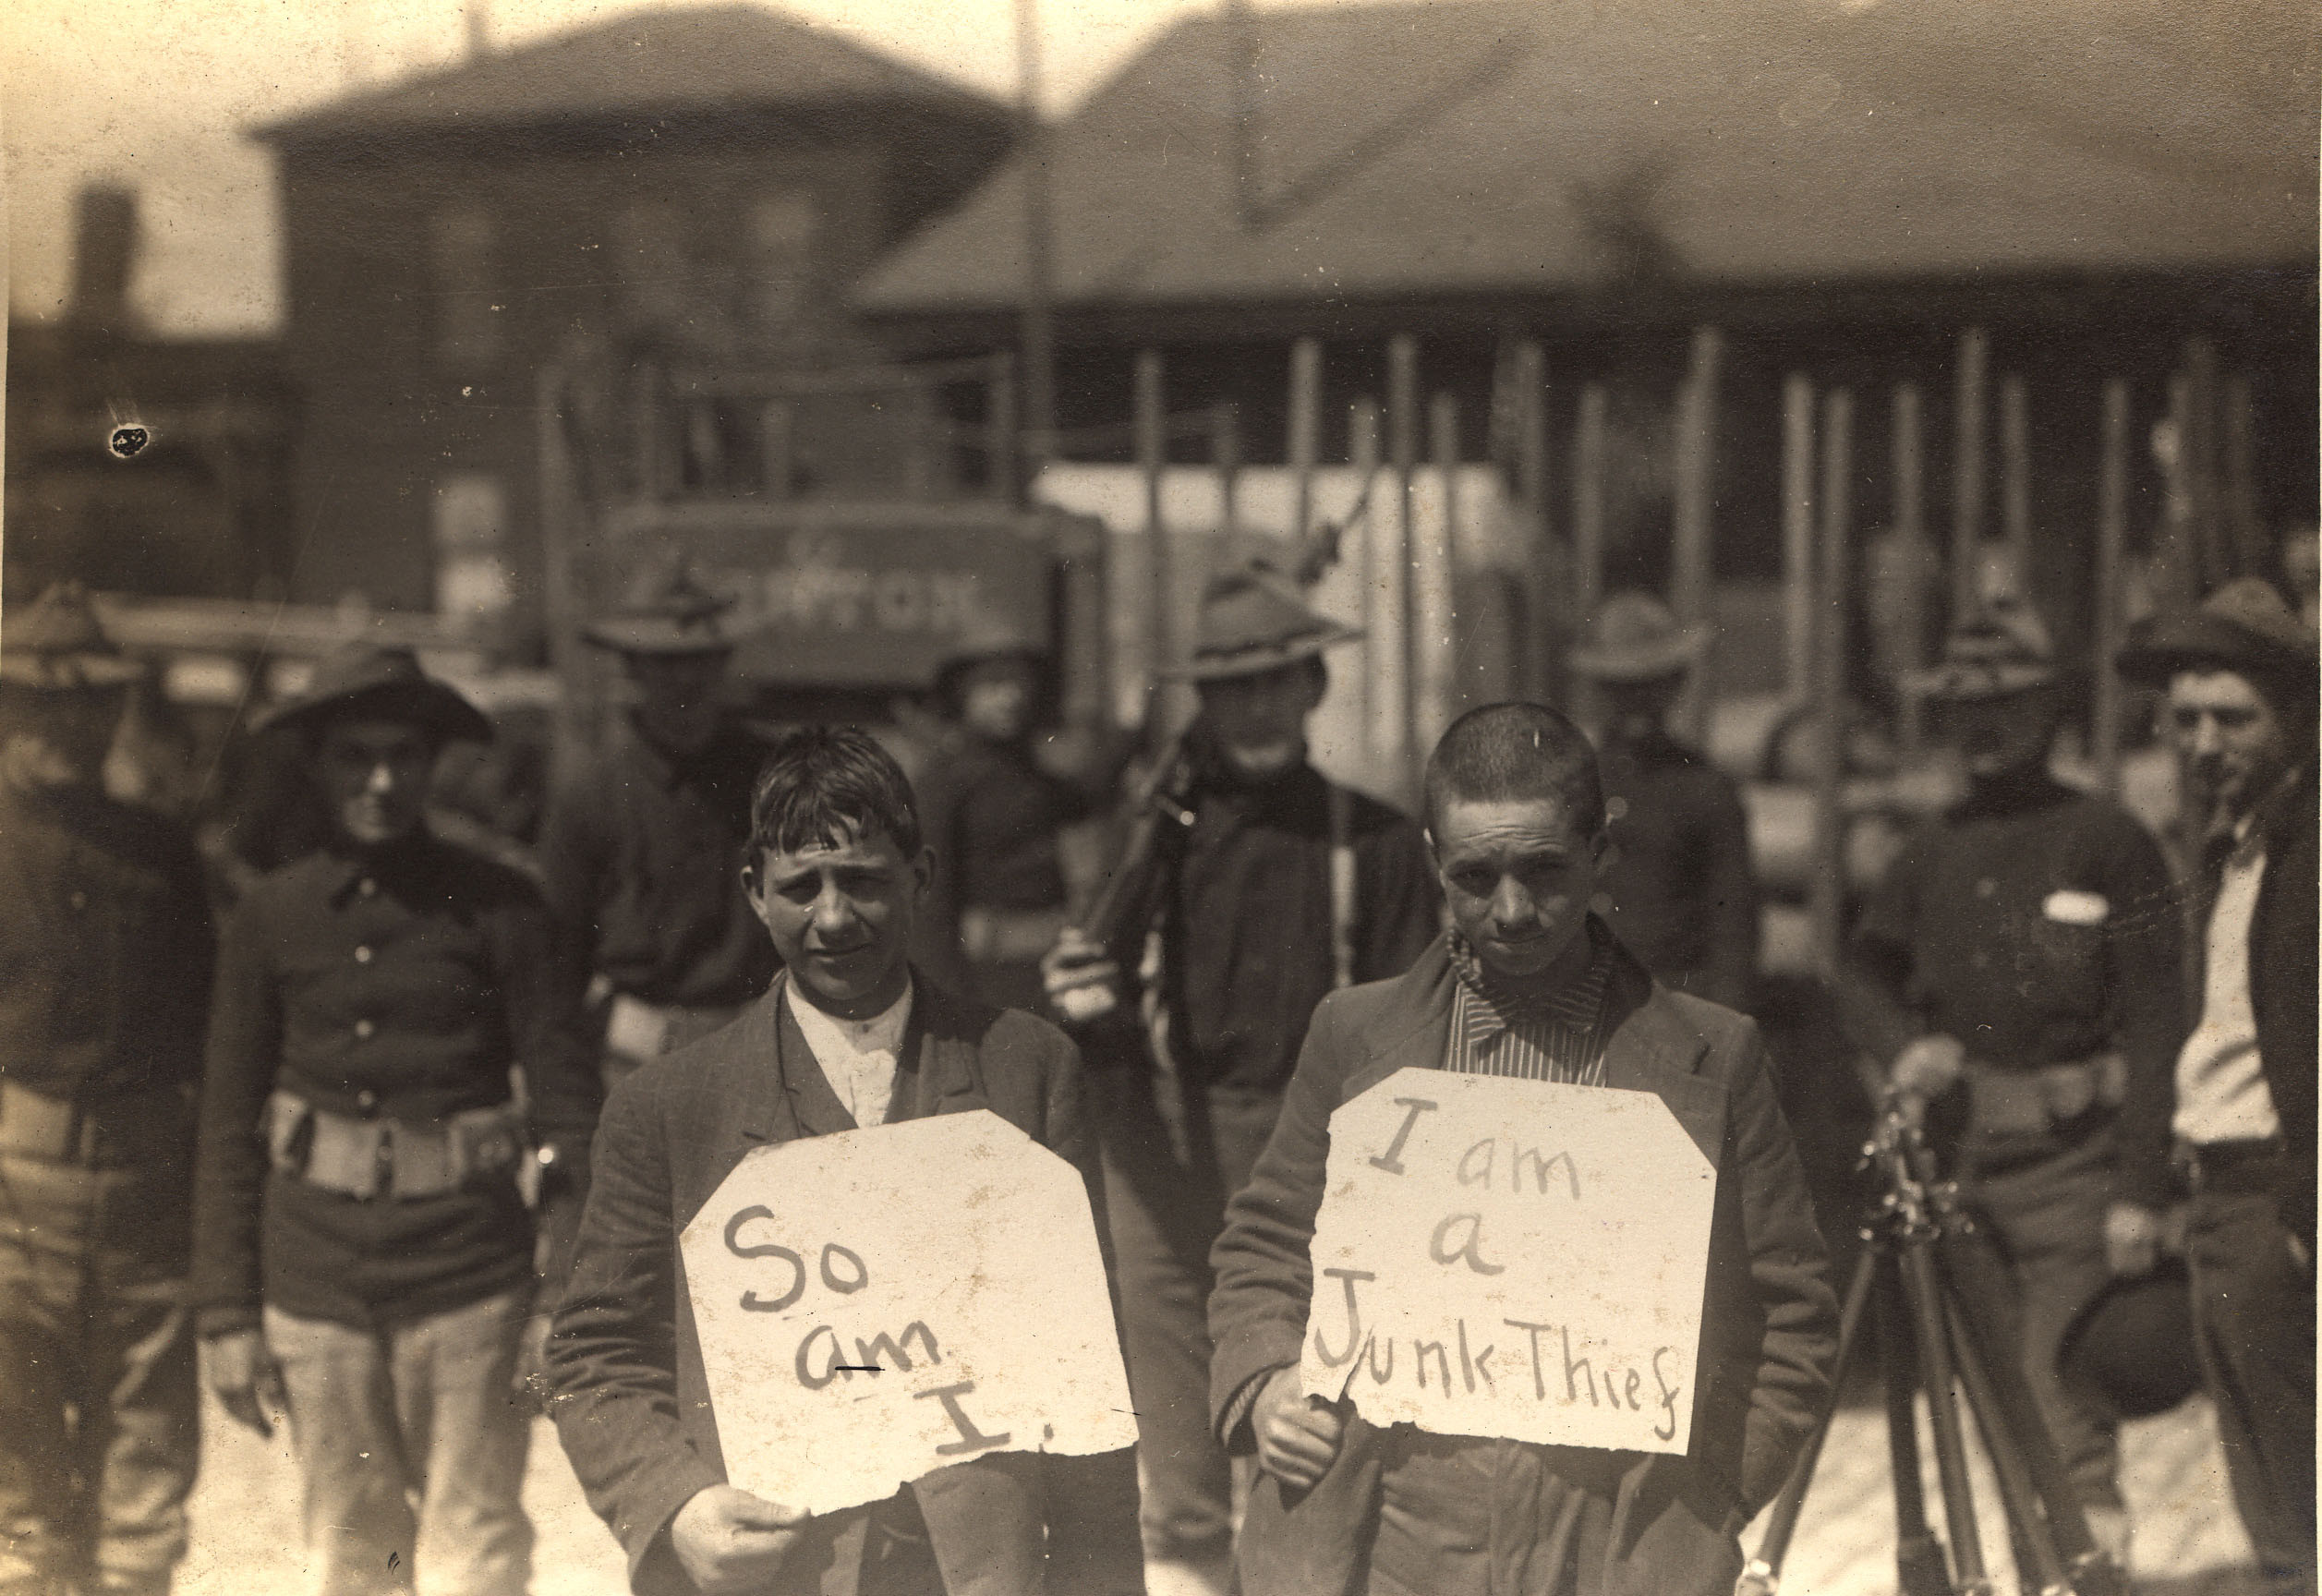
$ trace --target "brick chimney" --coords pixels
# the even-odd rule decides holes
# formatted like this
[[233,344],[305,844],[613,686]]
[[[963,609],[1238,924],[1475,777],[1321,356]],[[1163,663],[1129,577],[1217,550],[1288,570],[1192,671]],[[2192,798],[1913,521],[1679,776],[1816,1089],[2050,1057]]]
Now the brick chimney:
[[139,239],[136,193],[128,187],[106,184],[86,186],[78,194],[74,260],[67,318],[73,325],[91,331],[127,337],[139,330],[127,297]]

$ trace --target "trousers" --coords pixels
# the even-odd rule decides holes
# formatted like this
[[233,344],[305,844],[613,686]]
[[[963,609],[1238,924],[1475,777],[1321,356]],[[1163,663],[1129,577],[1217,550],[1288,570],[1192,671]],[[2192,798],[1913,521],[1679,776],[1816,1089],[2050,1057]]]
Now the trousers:
[[2273,1590],[2313,1592],[2316,1567],[2315,1281],[2310,1261],[2303,1266],[2293,1256],[2269,1192],[2204,1192],[2191,1200],[2186,1239],[2197,1348],[2207,1387],[2213,1397],[2234,1502]]
[[1094,1077],[1110,1227],[1116,1253],[1130,1385],[1138,1419],[1138,1463],[1143,1483],[1139,1526],[1148,1559],[1203,1563],[1228,1553],[1233,1534],[1231,1468],[1209,1421],[1211,1342],[1206,1307],[1214,1281],[1208,1251],[1223,1227],[1226,1202],[1247,1181],[1280,1113],[1279,1094],[1219,1089],[1187,1094],[1182,1127],[1171,1127],[1157,1106],[1149,1074],[1115,1070]]
[[198,1394],[194,1340],[187,1301],[188,1150],[133,1167],[101,1168],[0,1151],[0,1591],[164,1591],[187,1542],[184,1507],[198,1465]]
[[531,1410],[513,1387],[519,1337],[534,1295],[530,1284],[408,1324],[369,1330],[265,1309],[265,1339],[283,1373],[305,1491],[303,1523],[316,1596],[372,1596],[417,1590],[427,1596],[524,1596],[530,1576],[534,1533],[521,1505]]

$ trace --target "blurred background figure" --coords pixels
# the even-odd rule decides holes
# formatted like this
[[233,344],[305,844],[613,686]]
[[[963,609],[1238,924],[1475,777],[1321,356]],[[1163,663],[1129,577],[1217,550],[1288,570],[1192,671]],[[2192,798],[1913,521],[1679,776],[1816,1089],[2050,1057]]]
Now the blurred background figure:
[[1968,783],[1965,800],[1906,840],[1857,924],[1841,976],[1840,998],[1856,1043],[1885,1065],[1890,1087],[1923,1100],[1964,1096],[1965,1132],[1955,1165],[1983,1240],[2007,1266],[1993,1272],[2032,1394],[2100,1545],[2126,1567],[2128,1522],[2119,1485],[2117,1421],[2062,1381],[2057,1364],[2067,1326],[2114,1276],[2153,1269],[2168,1186],[2166,1130],[2130,1083],[2165,1079],[2183,1031],[2178,984],[2180,948],[2173,889],[2159,844],[2124,809],[2057,782],[2048,767],[2065,706],[2047,630],[2019,604],[1970,619],[1947,636],[1939,665],[1913,685],[1936,707],[1939,732],[1955,745]]
[[1671,985],[1739,1010],[1750,1005],[1760,939],[1760,897],[1752,870],[1746,817],[1736,784],[1699,751],[1672,737],[1665,725],[1700,647],[1662,601],[1642,592],[1623,592],[1605,600],[1567,659],[1574,676],[1595,684],[1605,713],[1599,755],[1614,853],[1599,878],[1599,911],[1651,973]]
[[1039,962],[1064,928],[1069,889],[1059,841],[1063,829],[1085,818],[1093,807],[1089,793],[1043,767],[1035,756],[1034,734],[1046,718],[1052,685],[1046,654],[1037,645],[1011,633],[991,630],[968,635],[938,670],[934,695],[946,725],[942,745],[916,780],[926,841],[936,853],[936,879],[927,909],[919,921],[915,961],[937,979],[993,1005],[1043,1011],[1045,1002]]
[[194,1120],[213,945],[202,871],[187,834],[154,809],[124,804],[104,792],[103,767],[139,669],[108,641],[79,584],[62,584],[7,621],[0,664],[0,1590],[161,1596],[187,1545],[184,1507],[198,1461],[195,1349],[187,1293]]
[[539,853],[568,977],[604,1017],[605,1067],[610,1083],[636,1065],[727,1023],[770,982],[777,962],[741,888],[751,786],[764,749],[722,696],[733,645],[720,623],[731,602],[709,592],[679,562],[646,573],[621,609],[587,627],[587,641],[618,656],[632,693],[626,712],[602,752],[556,787],[543,825]]
[[2236,1505],[2272,1590],[2312,1592],[2316,1583],[2315,1373],[2315,1248],[2316,1196],[2316,640],[2268,582],[2250,576],[2222,586],[2195,610],[2165,611],[2140,627],[2118,659],[2125,678],[2164,690],[2163,727],[2178,760],[2199,852],[2193,886],[2195,1026],[2169,1075],[2136,1082],[2137,1101],[2175,1135],[2175,1159],[2193,1193],[2185,1234],[2203,1375],[2214,1400]]

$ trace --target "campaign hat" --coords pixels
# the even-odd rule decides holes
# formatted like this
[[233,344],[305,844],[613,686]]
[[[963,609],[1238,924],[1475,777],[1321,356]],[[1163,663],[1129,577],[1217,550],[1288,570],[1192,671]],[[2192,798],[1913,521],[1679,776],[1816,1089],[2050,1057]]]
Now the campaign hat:
[[2060,679],[2052,639],[2036,611],[2022,602],[2005,602],[1981,607],[1952,628],[1943,640],[1939,659],[1931,668],[1906,674],[1904,686],[1915,695],[1938,701],[1965,702],[2002,698],[2053,683]]
[[0,685],[40,692],[83,693],[122,689],[142,676],[142,666],[121,650],[105,633],[82,583],[68,579],[51,586],[37,600],[7,618],[0,630]]
[[1360,638],[1363,634],[1319,613],[1305,603],[1294,583],[1264,561],[1254,561],[1210,578],[1198,613],[1192,658],[1161,671],[1166,678],[1200,682],[1261,674],[1319,655],[1333,646]]
[[2151,1417],[2175,1409],[2197,1389],[2201,1383],[2187,1271],[2180,1259],[2164,1259],[2159,1267],[2144,1276],[2114,1278],[2080,1308],[2071,1320],[2059,1346],[2058,1371],[2065,1384],[2123,1419]]
[[2317,673],[2316,639],[2271,583],[2255,576],[2228,581],[2195,607],[2165,611],[2141,622],[2114,659],[2122,678],[2138,684],[2164,688],[2178,671],[2207,666],[2310,685]]
[[1608,683],[1652,682],[1681,673],[1699,659],[1704,639],[1693,629],[1683,625],[1663,601],[1641,591],[1622,591],[1605,598],[1566,656],[1570,671],[1584,679]]
[[586,626],[583,636],[591,644],[626,655],[683,656],[730,652],[736,641],[723,629],[720,620],[735,600],[714,593],[702,585],[688,563],[680,562],[646,570],[632,583],[621,606]]
[[357,642],[345,644],[320,659],[304,689],[254,720],[253,730],[293,727],[312,732],[340,718],[375,718],[412,723],[424,727],[440,744],[459,740],[490,741],[494,733],[490,720],[454,689],[427,675],[411,649]]

